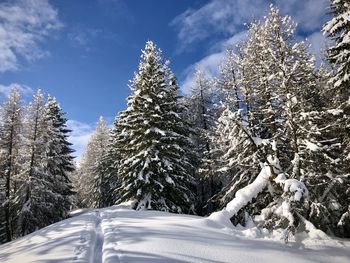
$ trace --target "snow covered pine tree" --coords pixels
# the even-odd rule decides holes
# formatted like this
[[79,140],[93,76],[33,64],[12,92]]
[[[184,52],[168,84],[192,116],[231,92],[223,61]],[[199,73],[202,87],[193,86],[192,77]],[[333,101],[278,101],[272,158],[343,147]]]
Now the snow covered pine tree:
[[[308,113],[314,109],[309,99],[316,85],[316,72],[313,58],[308,54],[306,45],[302,42],[296,42],[294,33],[296,26],[288,16],[282,18],[275,7],[270,6],[269,16],[262,22],[252,23],[249,28],[248,39],[241,48],[237,61],[237,69],[238,77],[237,84],[242,92],[242,105],[241,113],[230,114],[225,112],[226,125],[231,125],[232,132],[236,131],[236,136],[242,137],[236,143],[232,142],[233,149],[228,150],[233,154],[222,157],[229,159],[222,163],[235,164],[237,173],[232,179],[231,186],[226,190],[236,194],[234,200],[228,203],[226,210],[231,217],[241,213],[248,212],[248,216],[255,218],[255,222],[270,229],[281,227],[286,229],[286,241],[290,231],[294,232],[303,218],[302,216],[308,208],[308,202],[304,202],[308,192],[302,180],[307,183],[314,174],[309,168],[306,159],[310,160],[310,156],[308,151],[310,135],[307,128],[310,122]],[[245,174],[248,178],[242,177],[246,168],[258,162],[261,169],[259,175],[256,168]],[[242,145],[249,152],[256,153],[249,155],[242,151]],[[247,216],[241,215],[240,220],[243,224]],[[242,182],[246,183],[253,182],[242,189]],[[264,191],[265,186],[269,186],[268,191]],[[227,166],[222,169],[229,169],[231,165]]]
[[96,129],[90,138],[78,169],[78,179],[77,192],[78,196],[81,200],[80,202],[86,207],[95,207],[97,208],[107,206],[106,196],[108,193],[106,178],[104,173],[105,169],[102,166],[104,158],[106,154],[109,141],[109,129],[103,117],[100,117],[96,127]]
[[219,180],[215,180],[213,162],[211,155],[211,148],[210,135],[213,131],[218,110],[216,104],[217,91],[215,89],[214,81],[208,79],[200,69],[196,69],[195,76],[196,81],[194,87],[192,87],[190,95],[185,98],[186,109],[185,118],[194,128],[195,133],[192,135],[197,154],[200,161],[197,166],[196,173],[198,200],[196,210],[198,214],[203,215],[207,214],[213,211],[213,203],[207,201],[220,189]]
[[56,99],[50,96],[49,95],[47,101],[44,107],[44,115],[45,121],[48,126],[48,132],[47,130],[45,141],[47,149],[44,159],[49,178],[52,184],[53,199],[50,201],[53,208],[51,212],[51,222],[56,222],[67,217],[71,207],[73,193],[74,195],[73,187],[71,182],[70,175],[75,169],[73,162],[73,158],[72,154],[74,151],[71,147],[72,143],[68,142],[68,135],[71,131],[68,129],[66,124],[67,120],[64,116],[65,115]]
[[71,202],[70,197],[73,193],[71,184],[67,174],[74,170],[71,153],[70,144],[67,140],[67,134],[69,131],[66,127],[66,121],[60,108],[55,100],[49,97],[45,104],[43,93],[39,90],[35,95],[33,100],[28,107],[28,112],[26,120],[26,125],[27,131],[25,135],[26,140],[23,155],[25,164],[21,176],[21,183],[19,188],[16,192],[16,204],[18,212],[17,236],[25,235],[50,224],[61,220],[66,217],[69,210]]
[[[350,53],[350,2],[347,0],[331,0],[330,11],[333,18],[324,25],[323,30],[330,38],[334,40],[334,45],[329,48],[327,52],[327,58],[334,68],[334,73],[329,82],[330,88],[328,94],[333,94],[333,98],[330,102],[329,111],[335,115],[333,121],[333,137],[338,139],[335,141],[340,143],[340,149],[339,154],[336,159],[337,163],[338,173],[333,179],[330,186],[327,189],[327,194],[330,192],[331,197],[328,203],[328,210],[333,211],[336,216],[331,216],[330,219],[336,220],[336,227],[331,225],[331,229],[339,235],[343,236],[350,237],[350,144]],[[338,200],[334,203],[332,199]]]
[[119,197],[118,203],[130,200],[134,200],[133,209],[151,209],[181,213],[188,213],[193,210],[194,198],[192,187],[194,170],[191,161],[194,146],[189,138],[190,129],[181,116],[181,108],[178,103],[178,87],[174,76],[168,67],[168,62],[163,60],[161,52],[152,41],[148,41],[142,54],[139,69],[131,83],[132,94],[128,97],[128,108],[120,113],[114,129],[119,132],[115,138],[114,144],[120,156],[118,172],[121,182],[116,191]]
[[12,224],[11,222],[15,216],[13,212],[14,191],[15,191],[14,183],[20,169],[20,160],[19,151],[21,144],[21,136],[23,121],[22,119],[23,115],[21,96],[19,92],[15,87],[10,92],[7,100],[1,107],[0,145],[0,168],[1,166],[0,175],[0,243],[7,241],[11,241],[13,237]]

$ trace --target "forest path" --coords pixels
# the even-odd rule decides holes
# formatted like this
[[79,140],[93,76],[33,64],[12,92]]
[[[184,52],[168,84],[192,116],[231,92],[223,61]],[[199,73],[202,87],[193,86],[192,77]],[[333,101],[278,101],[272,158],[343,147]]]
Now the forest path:
[[226,226],[217,221],[208,218],[155,211],[136,211],[125,205],[118,205],[101,209],[94,209],[54,224],[12,242],[0,246],[0,263],[7,263],[21,262],[26,263],[60,263],[64,262],[85,263],[189,263],[230,263],[234,262],[253,263],[316,263],[341,263],[350,262],[350,241],[343,239],[322,238],[317,236],[299,236],[300,240],[296,241],[291,240],[287,246],[281,240],[282,232],[270,233],[264,233],[255,227],[238,227]]
[[101,212],[97,211],[95,211],[96,218],[95,225],[95,233],[93,242],[91,258],[90,259],[90,263],[102,263],[103,261],[103,254],[104,236],[102,230],[101,224],[102,222]]

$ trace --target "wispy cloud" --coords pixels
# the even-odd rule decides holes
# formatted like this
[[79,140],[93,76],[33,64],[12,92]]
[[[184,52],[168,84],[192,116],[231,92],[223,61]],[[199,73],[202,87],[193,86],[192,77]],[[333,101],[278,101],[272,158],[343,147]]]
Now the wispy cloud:
[[106,30],[99,28],[95,28],[79,26],[76,26],[69,30],[71,31],[67,34],[67,37],[72,47],[88,52],[93,50],[96,43],[98,41],[104,40],[116,42],[118,43],[119,40],[116,33]]
[[243,24],[250,21],[255,18],[260,17],[265,13],[267,4],[265,0],[254,0],[250,1],[242,0],[230,0],[226,1],[218,0],[212,0],[207,4],[196,10],[190,9],[187,10],[183,13],[173,19],[170,25],[174,27],[178,30],[178,38],[183,46],[186,46],[195,42],[203,40],[216,34],[221,34],[225,36],[231,36],[242,30]]
[[307,36],[307,42],[311,45],[309,49],[309,50],[316,58],[318,62],[322,60],[324,57],[324,53],[327,48],[327,46],[329,46],[331,42],[331,40],[325,37],[323,33],[317,31]]
[[[183,49],[187,46],[198,41],[217,35],[224,37],[229,37],[243,30],[244,24],[250,22],[254,19],[260,19],[266,14],[270,1],[262,0],[253,0],[249,1],[243,0],[213,0],[198,9],[189,9],[173,19],[170,25],[177,29],[181,48]],[[272,2],[280,9],[282,14],[287,14],[292,16],[295,21],[299,23],[299,30],[305,33],[309,34],[316,30],[319,30],[323,22],[328,4],[328,0],[287,0],[276,0]]]
[[[194,84],[194,73],[196,67],[200,68],[203,73],[210,76],[216,76],[218,73],[218,67],[225,55],[225,50],[230,46],[240,41],[244,38],[246,27],[245,23],[249,23],[253,20],[260,20],[266,15],[270,1],[262,0],[253,0],[249,1],[243,0],[213,0],[197,9],[189,9],[173,19],[170,25],[174,27],[178,32],[179,50],[181,52],[197,43],[206,41],[209,38],[216,39],[218,43],[213,47],[209,47],[209,54],[185,69],[182,74],[182,89],[185,93],[189,91]],[[328,0],[291,0],[287,1],[283,0],[276,0],[271,2],[278,7],[282,15],[290,15],[298,24],[299,39],[304,39],[306,35],[311,45],[310,51],[319,58],[321,57],[321,51],[324,46],[324,37],[319,33],[322,26],[326,19]]]
[[46,0],[16,0],[12,1],[7,1],[0,3],[0,72],[17,70],[20,66],[22,60],[31,61],[41,58],[48,55],[49,52],[40,47],[40,43],[44,41],[48,37],[55,31],[63,27],[63,23],[59,20],[57,10]]
[[90,46],[91,42],[92,42],[102,34],[104,32],[100,29],[94,28],[82,28],[78,27],[74,29],[69,33],[68,34],[68,38],[73,47],[83,48],[86,50],[84,51],[89,51],[91,49]]
[[122,19],[132,23],[135,21],[135,18],[131,11],[128,7],[125,0],[96,0],[99,5],[99,6],[106,16],[112,19]]
[[182,90],[185,94],[189,93],[192,88],[194,87],[195,83],[195,75],[194,73],[197,68],[203,73],[207,76],[213,77],[218,75],[219,71],[219,67],[223,60],[227,49],[235,47],[238,44],[246,37],[246,31],[242,31],[225,40],[220,42],[211,50],[214,52],[206,56],[197,62],[189,66],[183,73],[183,81],[180,83]]
[[34,93],[34,90],[30,87],[26,85],[16,83],[12,83],[9,85],[4,85],[0,84],[0,94],[3,96],[8,97],[10,93],[10,92],[13,88],[17,88],[22,94],[22,95],[26,96],[30,95]]
[[282,13],[282,14],[291,16],[293,20],[297,22],[299,31],[306,33],[310,33],[316,31],[320,31],[321,26],[322,26],[326,19],[326,15],[328,11],[327,9],[329,5],[329,0],[287,0],[289,1],[281,0],[277,0],[276,4]]
[[73,148],[75,151],[74,155],[77,157],[76,161],[79,162],[81,157],[90,138],[92,133],[93,133],[95,128],[95,124],[91,124],[82,122],[75,120],[68,120],[67,123],[68,128],[72,130],[72,131],[69,137],[69,142],[73,144]]

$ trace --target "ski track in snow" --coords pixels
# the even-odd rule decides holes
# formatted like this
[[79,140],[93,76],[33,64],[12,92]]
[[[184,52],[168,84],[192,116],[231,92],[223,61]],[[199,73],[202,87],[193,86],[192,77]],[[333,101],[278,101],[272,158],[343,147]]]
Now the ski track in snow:
[[254,226],[249,228],[226,226],[225,221],[186,215],[173,214],[156,211],[134,211],[124,205],[120,205],[107,208],[95,209],[52,225],[17,240],[0,246],[0,263],[63,263],[67,262],[82,263],[171,263],[230,263],[234,262],[255,263],[316,263],[345,263],[350,262],[350,242],[346,240],[316,237],[299,236],[298,242],[292,240],[288,245],[282,244],[279,233],[263,235],[262,231]]
[[76,263],[80,262],[84,262],[84,261],[88,254],[88,250],[91,238],[91,231],[88,223],[87,222],[84,226],[79,239],[79,243],[78,246],[75,247],[74,252],[74,256],[75,254],[74,260]]
[[94,238],[93,242],[94,242],[93,246],[92,247],[92,255],[90,259],[90,263],[102,263],[103,248],[104,242],[104,236],[102,230],[101,223],[102,225],[102,219],[101,214],[99,211],[95,211],[96,217],[95,229]]
[[102,209],[88,212],[90,220],[85,223],[80,235],[78,244],[74,250],[74,263],[81,263],[85,262],[94,263],[123,263],[122,259],[123,255],[121,250],[118,248],[119,240],[118,241],[120,231],[114,219],[117,215],[117,213]]
[[107,210],[107,212],[105,209],[104,216],[105,214],[105,219],[102,228],[106,245],[104,248],[103,253],[103,263],[123,263],[123,254],[119,247],[119,236],[120,231],[115,221],[113,218],[117,217],[117,212],[112,213]]

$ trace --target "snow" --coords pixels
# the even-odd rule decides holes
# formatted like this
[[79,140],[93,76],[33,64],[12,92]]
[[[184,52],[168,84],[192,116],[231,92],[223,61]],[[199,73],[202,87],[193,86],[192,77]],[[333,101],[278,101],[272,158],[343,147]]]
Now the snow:
[[327,110],[327,112],[335,116],[338,115],[342,114],[343,112],[343,110],[337,109],[329,109],[331,110]]
[[77,209],[70,212],[69,213],[69,217],[73,217],[78,216],[82,214],[92,210],[91,208],[84,208],[80,209]]
[[152,128],[150,128],[146,130],[145,134],[149,134],[151,132],[157,133],[161,135],[162,136],[166,136],[166,132],[154,127]]
[[303,182],[299,181],[295,179],[286,179],[284,183],[284,192],[289,192],[295,194],[291,197],[291,201],[300,201],[302,197],[306,196],[308,195],[308,191],[306,187]]
[[20,239],[0,246],[0,262],[5,263],[48,262],[52,263],[67,262],[78,263],[89,262],[97,263],[128,262],[148,262],[152,263],[163,262],[177,263],[186,262],[224,262],[299,263],[324,262],[341,263],[350,262],[350,241],[332,239],[313,227],[312,223],[306,226],[310,234],[300,234],[287,245],[280,241],[283,233],[277,230],[272,233],[259,229],[251,223],[248,228],[228,226],[224,227],[210,219],[194,216],[182,215],[156,211],[139,211],[131,210],[127,204],[92,210],[44,228]]
[[277,183],[283,186],[284,193],[290,193],[293,195],[290,197],[290,201],[301,201],[302,197],[304,197],[308,196],[308,191],[304,183],[296,179],[286,179],[285,175],[284,174],[280,174],[273,180]]
[[304,140],[304,142],[306,146],[306,148],[310,150],[311,151],[316,151],[320,150],[320,147],[316,145],[317,144],[311,142],[307,140]]
[[294,219],[294,218],[291,212],[291,205],[289,201],[283,201],[281,205],[276,209],[275,213],[283,216],[288,219],[289,223],[289,225],[293,225]]
[[234,199],[228,203],[224,209],[220,211],[212,213],[208,218],[219,223],[226,226],[230,225],[230,218],[234,216],[237,212],[247,204],[262,191],[266,188],[270,175],[270,167],[267,165],[263,165],[261,171],[257,177],[252,183],[236,192]]

